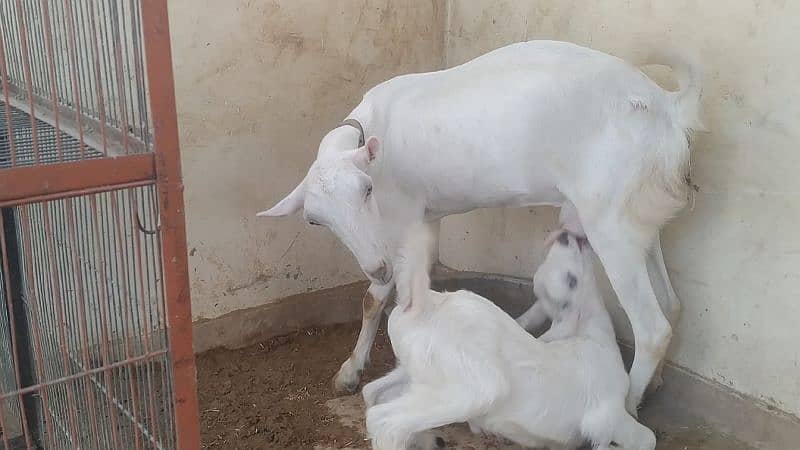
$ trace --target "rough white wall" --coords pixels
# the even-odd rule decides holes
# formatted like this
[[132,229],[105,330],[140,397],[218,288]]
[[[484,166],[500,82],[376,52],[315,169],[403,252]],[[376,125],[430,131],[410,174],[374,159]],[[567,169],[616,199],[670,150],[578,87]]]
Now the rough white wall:
[[[782,0],[677,1],[617,0],[586,2],[573,0],[499,1],[454,0],[449,2],[445,54],[448,67],[509,42],[538,38],[568,40],[628,58],[642,56],[653,42],[697,50],[707,68],[705,95],[706,122],[713,132],[699,136],[692,162],[692,177],[700,189],[693,210],[687,210],[665,230],[664,253],[677,291],[684,302],[684,313],[669,355],[678,364],[794,414],[800,413],[800,283],[800,235],[796,231],[800,218],[800,154],[796,145],[800,136],[800,20],[800,3]],[[444,263],[458,268],[530,276],[539,258],[543,230],[554,225],[553,211],[541,210],[488,210],[446,219],[442,226],[441,257]],[[625,317],[614,308],[620,326],[627,328]]]
[[249,1],[174,0],[169,2],[179,121],[186,191],[187,218],[194,319],[212,318],[233,310],[258,305],[292,294],[345,284],[363,277],[350,253],[325,228],[305,226],[300,217],[256,220],[255,213],[274,204],[301,180],[315,155],[320,138],[359,102],[364,90],[396,74],[434,69],[441,63],[443,11],[437,0],[365,0],[342,2],[322,2],[309,0]]

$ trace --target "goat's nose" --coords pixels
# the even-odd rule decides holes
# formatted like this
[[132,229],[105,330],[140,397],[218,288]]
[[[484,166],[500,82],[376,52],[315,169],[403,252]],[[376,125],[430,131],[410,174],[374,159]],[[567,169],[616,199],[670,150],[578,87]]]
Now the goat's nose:
[[387,264],[384,260],[379,267],[375,270],[369,273],[369,276],[375,280],[379,280],[385,283],[389,281],[388,279],[390,275]]

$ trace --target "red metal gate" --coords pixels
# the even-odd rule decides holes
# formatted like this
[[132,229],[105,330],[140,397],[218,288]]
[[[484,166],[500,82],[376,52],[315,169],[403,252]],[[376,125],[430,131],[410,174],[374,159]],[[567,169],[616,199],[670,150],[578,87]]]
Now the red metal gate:
[[0,206],[3,215],[0,224],[0,423],[3,448],[200,449],[195,368],[192,341],[183,195],[166,0],[0,0]]

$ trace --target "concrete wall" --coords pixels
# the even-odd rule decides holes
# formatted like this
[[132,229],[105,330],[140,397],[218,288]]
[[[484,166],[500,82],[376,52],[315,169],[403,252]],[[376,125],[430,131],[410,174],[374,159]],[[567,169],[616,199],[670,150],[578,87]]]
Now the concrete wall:
[[366,89],[396,74],[435,69],[442,62],[443,8],[437,0],[373,0],[326,2],[308,0],[246,1],[176,0],[169,2],[179,119],[185,180],[194,319],[212,318],[233,310],[261,304],[296,293],[344,284],[363,277],[350,253],[325,229],[306,226],[299,217],[257,220],[254,215],[280,199],[299,182],[315,156],[320,138],[357,104]]
[[[800,52],[800,3],[781,0],[679,1],[611,0],[590,3],[572,0],[500,1],[453,0],[448,4],[446,59],[448,67],[509,42],[539,38],[568,40],[628,58],[644,53],[651,43],[665,43],[697,50],[708,68],[705,92],[706,121],[713,132],[699,136],[692,163],[692,177],[700,189],[693,209],[688,209],[665,230],[664,253],[677,291],[684,302],[684,315],[670,351],[671,361],[791,413],[800,414],[800,326],[800,283],[800,235],[796,231],[800,218],[800,178],[796,173],[800,160],[797,143],[800,138],[800,63],[796,57]],[[444,263],[457,268],[530,276],[538,260],[543,232],[555,223],[552,211],[538,210],[488,210],[446,219],[442,226],[441,256]],[[613,308],[622,329],[628,325],[618,308]]]

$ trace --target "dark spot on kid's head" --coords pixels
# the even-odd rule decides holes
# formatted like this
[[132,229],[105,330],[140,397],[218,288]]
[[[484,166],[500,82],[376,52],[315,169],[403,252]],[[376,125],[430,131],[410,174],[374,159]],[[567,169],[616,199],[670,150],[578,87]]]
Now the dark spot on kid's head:
[[569,232],[565,231],[559,235],[557,239],[559,243],[560,244],[564,246],[568,246],[569,242],[568,237],[568,233]]
[[575,289],[577,285],[578,281],[576,276],[573,274],[568,272],[567,275],[567,282],[570,289]]

